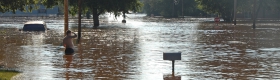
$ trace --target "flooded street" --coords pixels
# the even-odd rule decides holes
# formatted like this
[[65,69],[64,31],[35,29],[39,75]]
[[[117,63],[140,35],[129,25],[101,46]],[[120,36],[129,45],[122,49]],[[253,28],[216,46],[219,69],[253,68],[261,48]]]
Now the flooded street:
[[[252,29],[249,23],[242,23],[237,26],[224,23],[217,26],[211,22],[202,22],[212,20],[212,18],[185,18],[184,20],[172,21],[172,19],[165,19],[161,20],[154,18],[147,19],[141,15],[129,14],[126,24],[120,23],[121,20],[117,21],[113,19],[107,19],[101,20],[101,26],[97,28],[90,27],[94,24],[87,20],[83,20],[82,26],[82,39],[80,44],[76,44],[76,39],[74,40],[75,44],[75,56],[64,56],[64,47],[61,45],[64,34],[64,23],[63,19],[56,19],[52,18],[44,20],[51,30],[46,33],[25,33],[18,31],[28,19],[18,20],[20,19],[0,19],[4,22],[0,22],[0,46],[0,62],[4,60],[4,65],[9,68],[13,68],[23,72],[14,78],[16,80],[76,80],[78,79],[87,80],[163,80],[172,74],[172,68],[171,61],[163,60],[163,52],[182,52],[182,60],[175,60],[175,70],[174,75],[182,80],[186,80],[193,79],[197,80],[214,79],[235,79],[239,80],[254,79],[280,79],[280,27],[280,23],[273,23],[259,24],[255,30]],[[70,29],[77,32],[77,21],[70,20]]]

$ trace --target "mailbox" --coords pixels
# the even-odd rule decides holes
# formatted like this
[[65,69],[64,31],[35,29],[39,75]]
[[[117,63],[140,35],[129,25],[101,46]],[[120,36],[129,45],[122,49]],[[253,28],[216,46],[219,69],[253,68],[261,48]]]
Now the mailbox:
[[181,60],[181,52],[164,52],[163,55],[163,60]]
[[172,72],[174,72],[174,68],[175,60],[181,60],[181,52],[164,52],[163,55],[163,60],[171,60],[172,62]]

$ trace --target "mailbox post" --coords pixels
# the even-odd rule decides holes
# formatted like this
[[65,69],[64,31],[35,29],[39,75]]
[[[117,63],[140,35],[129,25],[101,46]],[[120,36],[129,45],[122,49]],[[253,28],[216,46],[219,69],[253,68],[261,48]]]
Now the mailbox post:
[[181,52],[164,52],[163,55],[163,60],[171,60],[172,62],[172,72],[174,72],[174,68],[175,60],[181,60]]

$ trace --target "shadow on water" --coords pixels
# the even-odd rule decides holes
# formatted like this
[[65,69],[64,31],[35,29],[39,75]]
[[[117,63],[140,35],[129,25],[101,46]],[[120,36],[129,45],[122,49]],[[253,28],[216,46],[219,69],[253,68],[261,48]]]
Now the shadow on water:
[[66,80],[69,80],[70,78],[70,74],[69,76],[70,71],[68,71],[68,70],[70,67],[72,63],[73,57],[73,55],[64,55],[63,57],[65,61],[64,67],[67,69],[66,71],[68,72],[65,72],[65,76]]
[[181,80],[181,76],[169,75],[164,75],[163,78],[164,76],[163,80]]

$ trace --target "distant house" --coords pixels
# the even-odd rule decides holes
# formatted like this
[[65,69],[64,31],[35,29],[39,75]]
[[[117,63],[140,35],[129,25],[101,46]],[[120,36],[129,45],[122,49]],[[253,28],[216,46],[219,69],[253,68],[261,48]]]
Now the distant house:
[[32,17],[47,16],[57,16],[59,12],[59,7],[57,6],[53,7],[55,8],[51,8],[47,9],[45,6],[41,5],[40,4],[39,9],[35,10],[32,10],[32,12],[28,12],[27,10],[27,12],[23,12],[18,10],[15,12],[15,14],[11,12],[7,12],[3,13],[0,12],[0,16],[5,16],[9,17],[9,16],[24,17]]

